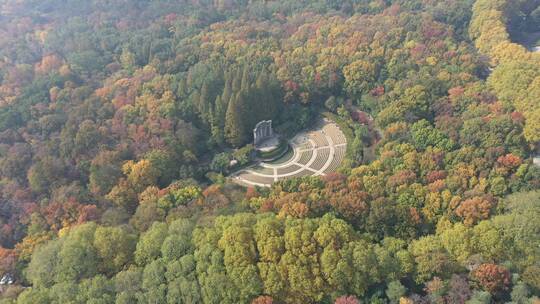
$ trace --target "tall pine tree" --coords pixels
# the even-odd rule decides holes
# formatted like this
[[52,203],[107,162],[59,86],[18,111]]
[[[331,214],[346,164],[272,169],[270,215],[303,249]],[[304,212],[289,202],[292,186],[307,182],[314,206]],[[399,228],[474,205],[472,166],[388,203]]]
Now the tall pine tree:
[[[222,95],[221,96],[221,100],[224,105],[227,106],[231,98],[232,94],[232,82],[233,82],[232,78],[231,78],[226,79],[226,80]],[[232,75],[232,73],[228,73],[228,75]]]
[[197,104],[199,114],[201,119],[205,124],[210,125],[210,119],[211,121],[210,112],[209,114],[211,107],[211,94],[209,85],[205,82],[202,87],[198,102],[198,106]]
[[225,123],[225,136],[228,143],[235,147],[239,147],[246,142],[247,136],[244,121],[245,114],[244,105],[244,98],[243,94],[237,93],[231,100],[227,108]]
[[233,80],[232,78],[231,88],[233,93],[236,93],[240,91],[241,90],[242,76],[242,71],[238,68],[232,73],[234,76]]
[[215,102],[215,109],[212,113],[211,128],[212,138],[218,145],[222,145],[224,141],[224,136],[223,131],[225,123],[226,108],[221,99],[221,95],[217,95]]
[[242,75],[240,90],[245,92],[249,91],[249,90],[251,86],[251,82],[249,70],[249,67],[246,65],[243,70]]

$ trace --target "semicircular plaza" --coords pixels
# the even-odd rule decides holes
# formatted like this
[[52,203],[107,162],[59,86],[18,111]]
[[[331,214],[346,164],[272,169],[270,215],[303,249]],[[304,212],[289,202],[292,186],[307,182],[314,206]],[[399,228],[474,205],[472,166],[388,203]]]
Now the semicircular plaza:
[[313,129],[298,134],[288,142],[293,150],[293,156],[288,161],[275,163],[270,163],[260,162],[249,167],[234,173],[230,176],[237,183],[249,186],[253,186],[270,187],[272,183],[281,180],[294,177],[311,176],[318,176],[333,172],[338,168],[345,156],[347,142],[344,134],[334,122],[325,118],[319,121]]

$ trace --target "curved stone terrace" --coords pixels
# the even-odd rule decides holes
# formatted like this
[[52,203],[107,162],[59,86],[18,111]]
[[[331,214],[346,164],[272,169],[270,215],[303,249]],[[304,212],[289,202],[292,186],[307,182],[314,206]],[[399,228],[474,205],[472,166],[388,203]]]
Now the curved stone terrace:
[[345,157],[346,147],[347,144],[345,136],[336,123],[326,118],[322,118],[313,129],[299,133],[288,142],[293,150],[292,157],[288,156],[289,159],[282,162],[279,161],[271,163],[259,162],[251,166],[234,173],[230,177],[239,184],[250,186],[270,187],[272,183],[286,178],[306,176],[320,176],[335,171],[339,166]]

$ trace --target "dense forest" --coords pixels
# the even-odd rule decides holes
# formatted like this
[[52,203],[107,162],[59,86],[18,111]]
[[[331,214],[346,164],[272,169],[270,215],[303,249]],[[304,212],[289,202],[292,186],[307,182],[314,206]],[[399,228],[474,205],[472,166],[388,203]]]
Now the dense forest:
[[[0,2],[0,280],[0,304],[93,303],[218,303],[437,304],[540,303],[540,166],[532,161],[540,151],[540,55],[515,42],[522,36],[540,32],[540,1],[536,0],[151,0],[6,0]],[[240,167],[252,161],[252,128],[259,120],[273,119],[276,131],[288,137],[309,127],[322,113],[330,113],[344,130],[348,143],[346,159],[337,172],[323,176],[292,178],[274,183],[270,188],[243,187],[228,179],[232,159]],[[369,125],[357,113],[368,113],[375,119]]]

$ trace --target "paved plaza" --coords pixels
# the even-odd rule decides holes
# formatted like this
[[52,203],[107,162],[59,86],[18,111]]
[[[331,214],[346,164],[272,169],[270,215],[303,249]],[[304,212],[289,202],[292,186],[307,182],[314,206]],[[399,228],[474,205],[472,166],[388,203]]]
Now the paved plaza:
[[240,184],[265,187],[269,187],[273,182],[292,177],[311,176],[318,176],[333,172],[338,168],[345,156],[347,142],[343,133],[335,123],[325,118],[320,120],[312,130],[297,134],[289,143],[293,151],[292,156],[284,156],[284,158],[289,158],[270,163],[260,162],[235,173],[230,176],[233,180]]

